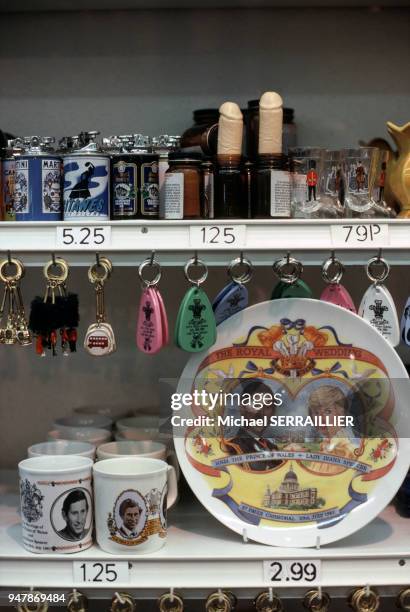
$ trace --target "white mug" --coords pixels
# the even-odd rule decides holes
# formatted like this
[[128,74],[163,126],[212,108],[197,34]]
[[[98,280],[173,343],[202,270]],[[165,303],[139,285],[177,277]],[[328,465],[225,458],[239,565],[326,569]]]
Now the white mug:
[[175,502],[177,495],[177,483],[175,469],[162,460],[143,457],[121,457],[110,459],[105,459],[96,463],[93,468],[94,480],[96,535],[97,541],[102,550],[113,554],[148,553],[158,550],[165,544],[167,529],[167,509]]
[[64,433],[67,428],[72,429],[78,429],[83,427],[92,428],[104,429],[111,431],[113,424],[113,419],[108,416],[97,414],[86,414],[76,413],[69,416],[57,418],[53,422],[52,429],[58,430]]
[[117,431],[114,437],[119,440],[158,440],[160,434],[159,431],[159,417],[150,415],[140,415],[136,416],[119,419],[115,423]]
[[59,439],[59,440],[44,442],[32,445],[27,450],[28,457],[35,457],[47,455],[78,455],[88,457],[94,460],[95,456],[95,446],[87,442]]
[[19,462],[23,546],[30,552],[51,554],[71,553],[83,550],[92,545],[93,505],[91,481],[93,460],[87,457],[73,455],[37,456]]
[[64,439],[88,442],[94,445],[95,447],[106,442],[110,441],[112,437],[110,431],[103,429],[82,427],[77,429],[73,428],[67,428],[64,432],[57,430],[48,431],[47,437],[49,441]]
[[107,459],[125,456],[148,457],[159,459],[166,461],[175,468],[177,479],[179,482],[180,476],[180,470],[178,461],[174,450],[168,449],[166,445],[160,442],[153,440],[139,440],[137,441],[127,440],[105,443],[97,447],[96,455],[98,460]]

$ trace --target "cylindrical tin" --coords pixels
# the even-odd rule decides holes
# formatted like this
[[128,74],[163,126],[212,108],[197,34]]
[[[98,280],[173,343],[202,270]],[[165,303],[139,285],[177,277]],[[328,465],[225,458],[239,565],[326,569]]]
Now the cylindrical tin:
[[159,194],[158,171],[159,158],[158,154],[152,153],[142,153],[137,156],[139,160],[139,205],[138,218],[144,218],[159,219]]
[[1,203],[2,215],[0,215],[5,221],[15,221],[14,204],[15,173],[15,158],[11,156],[12,157],[6,157],[1,160],[2,164],[1,188]]
[[26,149],[15,161],[14,209],[17,221],[57,221],[62,219],[61,194],[61,158],[49,152],[36,147],[33,151]]
[[110,194],[109,182],[110,168],[110,156],[96,151],[78,150],[63,156],[64,172],[64,220],[109,220],[110,216],[109,208]]

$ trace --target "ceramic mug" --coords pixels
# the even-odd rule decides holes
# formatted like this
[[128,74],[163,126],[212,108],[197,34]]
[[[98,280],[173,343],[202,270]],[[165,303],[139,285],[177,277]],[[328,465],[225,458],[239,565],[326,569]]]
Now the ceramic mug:
[[19,463],[21,508],[23,545],[26,550],[35,553],[71,553],[83,550],[92,545],[93,505],[91,481],[93,460],[87,457],[72,455],[54,455],[28,458]]
[[61,417],[54,420],[52,428],[64,432],[67,428],[72,429],[78,429],[83,427],[104,429],[111,431],[113,424],[113,420],[108,416],[97,414],[86,414],[77,413],[66,417]]
[[149,457],[159,459],[166,461],[175,468],[178,482],[180,477],[180,470],[178,461],[175,452],[162,443],[154,440],[140,440],[136,441],[128,440],[112,442],[103,444],[97,447],[96,455],[98,460],[106,459],[124,456],[130,456]]
[[88,457],[94,460],[96,451],[95,446],[87,442],[67,440],[60,439],[59,440],[44,442],[30,446],[27,451],[28,457],[33,457],[49,455],[78,455]]
[[113,554],[149,553],[159,549],[165,544],[167,531],[167,509],[175,502],[177,495],[177,482],[175,469],[162,460],[144,457],[120,457],[101,460],[95,464],[93,469],[96,519],[96,535],[97,541],[102,550]]
[[116,425],[117,431],[115,437],[122,440],[158,440],[159,436],[159,418],[151,415],[139,415],[137,416],[116,420]]
[[91,428],[82,427],[77,429],[73,428],[67,428],[64,432],[57,430],[49,431],[47,436],[49,441],[65,439],[85,442],[89,442],[95,446],[102,444],[111,440],[111,432],[105,429]]

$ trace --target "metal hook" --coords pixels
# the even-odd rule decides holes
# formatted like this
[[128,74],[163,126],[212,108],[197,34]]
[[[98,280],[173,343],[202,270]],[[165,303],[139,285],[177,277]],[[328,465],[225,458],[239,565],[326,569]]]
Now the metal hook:
[[198,253],[199,252],[195,251],[194,256],[194,264],[197,265],[198,261]]
[[382,250],[380,247],[378,251],[377,259],[379,262],[382,258]]
[[241,251],[240,256],[240,263],[243,264],[244,256],[243,251]]
[[52,253],[52,262],[55,267],[56,264],[56,258],[55,253]]
[[288,251],[286,255],[286,262],[288,266],[290,262],[290,252]]
[[7,256],[8,264],[10,265],[12,264],[11,257],[11,252],[9,249],[7,252]]
[[153,265],[155,257],[155,252],[153,249],[151,252],[150,263],[151,267]]
[[96,263],[99,268],[100,265],[100,257],[98,251],[96,254]]
[[171,587],[170,590],[170,602],[173,603],[174,599],[174,587]]
[[333,249],[331,252],[331,258],[333,264],[335,260],[335,252]]
[[125,603],[125,602],[118,592],[116,592],[114,593],[121,605],[124,605]]
[[269,587],[269,600],[271,604],[273,601],[273,588],[271,587]]
[[318,593],[319,601],[322,602],[323,597],[322,592],[322,588],[320,584],[318,587]]
[[74,601],[78,602],[78,598],[79,600],[77,589],[74,588],[72,592],[73,594]]
[[365,588],[366,597],[369,597],[370,593],[370,586],[368,583]]

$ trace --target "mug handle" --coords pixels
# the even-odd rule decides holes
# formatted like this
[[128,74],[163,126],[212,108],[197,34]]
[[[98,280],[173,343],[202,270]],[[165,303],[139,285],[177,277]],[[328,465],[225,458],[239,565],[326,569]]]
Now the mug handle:
[[179,482],[180,478],[180,469],[177,457],[175,451],[172,449],[168,449],[166,457],[166,461],[168,462],[174,467],[176,474],[177,481]]
[[175,503],[177,499],[178,495],[178,490],[176,470],[172,465],[169,465],[167,469],[167,484],[168,488],[167,499],[167,509],[171,508]]

